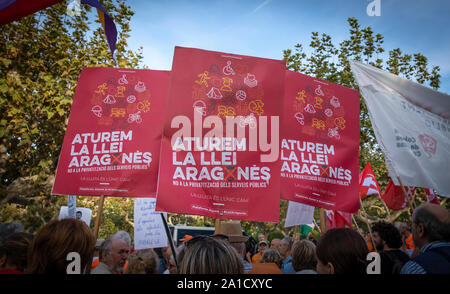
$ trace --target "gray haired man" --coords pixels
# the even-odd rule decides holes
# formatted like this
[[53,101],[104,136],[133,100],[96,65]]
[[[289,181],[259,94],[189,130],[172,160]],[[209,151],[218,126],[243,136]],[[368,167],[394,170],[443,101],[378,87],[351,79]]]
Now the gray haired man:
[[415,246],[420,249],[420,254],[404,265],[400,272],[402,274],[450,274],[450,212],[442,206],[428,203],[420,206],[414,212],[412,216],[412,227],[413,241]]
[[119,239],[106,239],[102,244],[100,248],[99,254],[100,262],[98,266],[92,271],[92,274],[115,274],[123,272],[123,268],[127,260],[129,254],[130,248],[126,241]]

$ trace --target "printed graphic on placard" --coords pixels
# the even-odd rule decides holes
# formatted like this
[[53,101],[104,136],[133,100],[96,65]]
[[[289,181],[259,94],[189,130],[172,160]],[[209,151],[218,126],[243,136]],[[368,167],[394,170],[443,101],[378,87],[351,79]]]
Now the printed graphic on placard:
[[358,178],[359,124],[359,95],[357,91],[291,71],[287,71],[284,107],[284,125],[280,127],[281,133],[281,159],[282,163],[281,174],[281,198],[323,208],[354,213],[359,208]]
[[154,197],[156,193],[161,131],[166,95],[168,89],[169,71],[134,70],[111,68],[83,68],[77,87],[61,152],[52,193],[66,195],[95,195],[147,197]]
[[176,47],[173,64],[166,119],[164,125],[161,158],[167,159],[161,162],[160,169],[161,180],[158,188],[157,211],[201,215],[223,219],[231,219],[278,222],[279,212],[279,135],[279,116],[282,110],[280,100],[283,96],[284,86],[284,62],[280,61],[186,48]]

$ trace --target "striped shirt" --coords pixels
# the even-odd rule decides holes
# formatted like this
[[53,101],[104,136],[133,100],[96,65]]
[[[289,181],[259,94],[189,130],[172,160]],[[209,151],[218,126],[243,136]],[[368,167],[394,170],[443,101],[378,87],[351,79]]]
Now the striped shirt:
[[251,264],[242,257],[241,259],[243,263],[244,267],[244,274],[248,274],[253,268]]
[[[427,274],[427,273],[424,268],[417,263],[413,259],[404,264],[400,272],[400,274]],[[449,242],[442,242],[436,241],[427,244],[420,249],[420,254],[422,254],[427,251],[433,248],[436,248],[449,246]]]

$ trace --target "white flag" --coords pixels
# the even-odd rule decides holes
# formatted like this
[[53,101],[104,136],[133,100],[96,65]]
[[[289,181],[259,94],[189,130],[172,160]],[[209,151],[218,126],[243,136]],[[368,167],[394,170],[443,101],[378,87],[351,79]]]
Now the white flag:
[[397,182],[396,176],[400,177],[404,186],[425,187],[433,188],[441,195],[446,195],[450,198],[450,177],[447,170],[450,165],[450,96],[376,68],[356,61],[351,61],[350,63],[353,74],[368,108],[369,114],[376,137],[385,155],[391,177]]

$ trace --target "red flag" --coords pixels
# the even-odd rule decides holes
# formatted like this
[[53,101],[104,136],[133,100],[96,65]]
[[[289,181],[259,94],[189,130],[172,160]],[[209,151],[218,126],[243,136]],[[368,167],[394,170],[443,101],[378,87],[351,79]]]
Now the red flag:
[[327,224],[326,224],[328,229],[337,228],[343,228],[347,227],[352,228],[352,220],[351,213],[340,211],[327,210],[326,212],[327,216]]
[[[404,193],[402,188],[403,187],[394,185],[393,181],[391,179],[387,186],[384,193],[383,198],[384,201],[389,208],[393,210],[400,210],[406,207],[408,202],[408,199]],[[405,186],[406,193],[407,193],[409,198],[411,199],[415,191],[415,187],[409,187]]]
[[360,197],[362,199],[369,195],[376,194],[381,197],[382,194],[380,189],[373,171],[369,162],[368,162],[366,166],[361,173],[359,177]]
[[439,199],[437,197],[436,192],[432,189],[424,188],[427,199],[427,202],[435,204],[440,205]]

